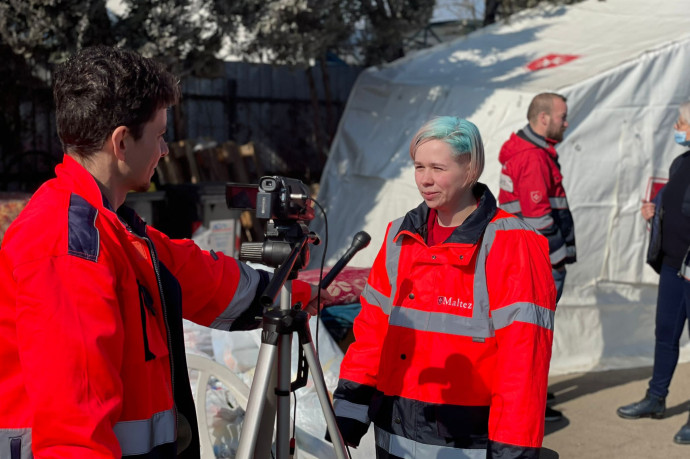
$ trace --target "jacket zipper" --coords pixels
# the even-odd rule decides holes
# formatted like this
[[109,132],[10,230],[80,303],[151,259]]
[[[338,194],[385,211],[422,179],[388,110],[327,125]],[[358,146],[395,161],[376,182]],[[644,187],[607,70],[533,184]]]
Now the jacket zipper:
[[175,415],[175,437],[177,437],[177,427],[179,422],[178,413],[175,402],[175,394],[174,390],[175,386],[174,369],[174,359],[171,334],[168,319],[168,314],[164,296],[159,268],[159,263],[155,247],[150,239],[146,236],[138,236],[127,224],[127,228],[131,234],[145,241],[150,252],[154,274],[156,278],[158,288],[166,331],[167,345],[169,353],[169,357],[171,377],[171,384],[173,403],[173,408]]

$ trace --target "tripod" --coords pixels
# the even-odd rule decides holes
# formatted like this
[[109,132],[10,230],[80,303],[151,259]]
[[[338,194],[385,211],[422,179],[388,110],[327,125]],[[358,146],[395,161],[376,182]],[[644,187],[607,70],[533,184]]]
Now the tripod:
[[[295,245],[284,263],[280,265],[261,299],[264,304],[272,304],[280,289],[280,308],[266,309],[263,315],[263,327],[258,359],[248,401],[246,413],[237,454],[237,459],[270,458],[274,420],[277,410],[276,451],[276,459],[287,459],[291,454],[289,443],[290,399],[290,392],[306,385],[308,368],[312,369],[313,380],[316,391],[338,459],[347,459],[348,455],[343,439],[338,429],[333,408],[328,395],[322,371],[312,340],[308,324],[308,314],[303,311],[291,308],[292,281],[287,279],[291,274],[294,278],[293,267],[308,239],[306,235]],[[291,384],[291,351],[292,335],[295,331],[299,335],[300,357],[297,380]]]

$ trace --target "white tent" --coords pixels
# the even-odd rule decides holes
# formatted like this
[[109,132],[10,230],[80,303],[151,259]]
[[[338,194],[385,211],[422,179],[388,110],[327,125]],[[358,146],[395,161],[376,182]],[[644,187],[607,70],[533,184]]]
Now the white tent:
[[[421,51],[380,68],[370,68],[359,77],[344,112],[322,178],[319,202],[326,208],[329,224],[328,263],[332,264],[349,247],[353,234],[363,229],[373,236],[371,245],[352,259],[353,266],[370,266],[382,242],[386,224],[422,202],[415,186],[408,147],[411,137],[424,122],[436,115],[455,115],[472,120],[480,129],[486,149],[486,169],[481,179],[497,196],[499,172],[498,151],[510,134],[526,125],[526,109],[534,94],[553,90],[568,97],[570,126],[558,150],[568,198],[575,221],[578,263],[569,267],[564,295],[557,310],[552,374],[652,364],[657,275],[643,262],[648,235],[639,210],[650,176],[666,177],[671,160],[684,150],[674,143],[672,127],[680,103],[690,98],[690,16],[686,14],[687,0],[591,0],[566,7],[544,7],[513,16],[508,23],[491,26],[460,39]],[[317,218],[311,226],[323,237],[325,233],[324,221]],[[312,248],[312,267],[320,258],[319,247]],[[680,358],[687,361],[690,349],[686,345]]]

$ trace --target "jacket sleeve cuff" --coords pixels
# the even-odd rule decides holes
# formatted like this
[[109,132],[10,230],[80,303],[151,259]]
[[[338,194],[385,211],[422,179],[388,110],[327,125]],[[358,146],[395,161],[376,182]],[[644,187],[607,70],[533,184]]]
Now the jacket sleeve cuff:
[[487,447],[487,459],[511,459],[515,458],[526,459],[539,459],[541,448],[520,446],[489,440]]
[[[366,433],[369,427],[369,423],[364,423],[350,418],[342,417],[336,417],[338,427],[345,443],[355,447],[359,446],[361,439]],[[327,430],[325,438],[327,441],[332,442],[329,432]]]
[[230,331],[243,330],[251,330],[260,326],[263,315],[263,306],[260,301],[261,296],[271,280],[268,272],[261,270],[256,270],[259,275],[259,280],[254,297],[250,306],[237,317],[233,322],[230,328]]

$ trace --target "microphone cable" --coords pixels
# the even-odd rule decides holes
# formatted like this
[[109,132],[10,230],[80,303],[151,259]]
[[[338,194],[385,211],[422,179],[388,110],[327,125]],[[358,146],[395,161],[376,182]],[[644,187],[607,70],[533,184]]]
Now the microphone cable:
[[312,201],[319,209],[324,218],[325,234],[322,254],[320,263],[319,282],[317,285],[318,292],[317,293],[318,297],[317,302],[317,319],[315,335],[316,347],[317,356],[319,351],[319,335],[321,311],[321,290],[320,285],[323,278],[323,274],[328,244],[328,224],[326,212],[316,199],[312,199]]

